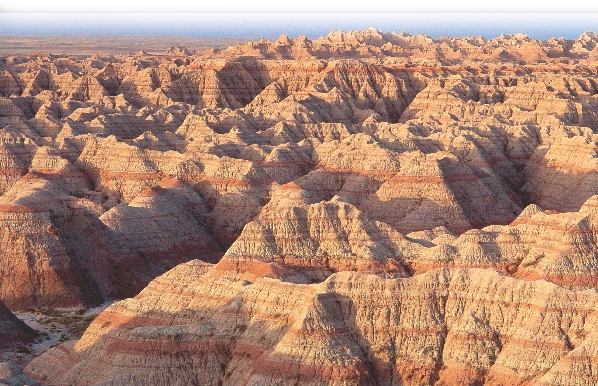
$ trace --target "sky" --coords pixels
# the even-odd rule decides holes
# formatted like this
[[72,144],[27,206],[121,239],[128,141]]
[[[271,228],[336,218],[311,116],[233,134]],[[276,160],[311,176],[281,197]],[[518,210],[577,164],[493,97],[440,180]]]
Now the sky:
[[[211,1],[155,0],[105,0],[98,2],[59,0],[48,1],[38,0],[0,0],[0,34],[83,35],[121,35],[217,37],[258,37],[275,38],[284,33],[295,38],[302,34],[314,39],[333,30],[361,30],[371,27],[387,32],[423,33],[434,37],[480,35],[490,39],[504,33],[525,33],[536,39],[555,37],[575,38],[585,31],[598,31],[598,6],[598,2],[589,3],[576,0],[563,1],[545,0],[541,2],[517,0],[506,0],[491,2],[461,0],[457,1],[425,0],[394,1],[366,0],[305,0],[290,2],[223,0]],[[545,13],[524,13],[531,10],[540,11]]]

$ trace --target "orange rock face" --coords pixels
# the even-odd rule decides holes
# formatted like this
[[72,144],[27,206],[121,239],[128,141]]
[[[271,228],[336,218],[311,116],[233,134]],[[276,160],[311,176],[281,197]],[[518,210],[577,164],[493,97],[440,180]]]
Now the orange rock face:
[[479,37],[433,39],[427,36],[369,31],[333,32],[319,39],[281,37],[203,53],[176,46],[161,54],[10,57],[0,59],[0,300],[13,310],[40,307],[87,307],[122,298],[99,315],[80,340],[56,346],[28,365],[26,373],[42,383],[62,385],[144,384],[259,385],[289,384],[332,385],[595,385],[598,378],[598,173],[598,72],[598,34],[586,33],[574,40],[556,39],[538,41],[518,33],[489,40]]
[[[98,316],[81,340],[54,348],[32,362],[25,372],[43,382],[62,384],[142,383],[161,384],[166,379],[173,383],[268,384],[294,382],[301,384],[470,384],[474,383],[499,384],[592,384],[596,375],[590,366],[594,361],[597,295],[593,292],[574,292],[544,281],[529,281],[510,278],[491,270],[469,269],[440,269],[410,278],[393,279],[353,272],[336,273],[320,284],[294,284],[269,278],[232,282],[221,276],[219,268],[193,262],[181,266],[157,279],[135,298],[116,303]],[[575,380],[565,378],[570,373],[575,373]],[[580,362],[589,366],[574,367]]]

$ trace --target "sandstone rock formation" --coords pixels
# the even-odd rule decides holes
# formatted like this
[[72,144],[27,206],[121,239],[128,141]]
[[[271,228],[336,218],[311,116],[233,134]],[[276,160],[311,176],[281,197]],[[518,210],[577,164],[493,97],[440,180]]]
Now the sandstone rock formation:
[[316,384],[453,385],[503,384],[594,385],[596,380],[598,255],[598,72],[598,35],[586,32],[577,39],[534,40],[523,34],[503,35],[491,40],[480,37],[440,37],[368,31],[336,31],[317,39],[283,37],[201,52],[175,45],[156,54],[74,56],[44,55],[0,57],[0,300],[13,310],[40,307],[91,307],[112,299],[132,298],[115,303],[98,317],[80,340],[55,347],[31,363],[26,370],[35,379],[48,384]]
[[263,275],[262,271],[266,265],[274,265],[285,268],[293,276],[292,281],[321,281],[334,272],[343,271],[368,272],[399,277],[407,275],[406,268],[400,258],[396,244],[400,235],[386,224],[370,220],[353,206],[335,197],[329,202],[312,203],[309,194],[292,182],[280,187],[273,195],[272,199],[262,210],[258,218],[246,226],[241,235],[229,249],[218,265],[219,269],[226,270],[232,268],[241,276],[250,278]]
[[79,341],[53,348],[28,366],[26,372],[38,380],[59,384],[103,384],[107,383],[160,384],[166,380],[170,383],[227,384],[375,384],[527,384],[536,382],[542,384],[589,385],[595,381],[594,362],[597,296],[594,291],[574,292],[543,281],[527,281],[509,278],[491,270],[469,269],[438,269],[412,278],[384,279],[378,276],[352,272],[336,273],[320,284],[292,284],[269,278],[232,282],[219,276],[218,268],[195,261],[180,266],[154,281],[135,298],[116,303],[98,317]]

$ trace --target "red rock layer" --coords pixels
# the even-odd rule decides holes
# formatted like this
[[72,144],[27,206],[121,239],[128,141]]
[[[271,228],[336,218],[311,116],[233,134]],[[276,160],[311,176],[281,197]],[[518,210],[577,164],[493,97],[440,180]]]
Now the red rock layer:
[[369,219],[355,207],[335,197],[329,202],[313,203],[311,195],[292,182],[279,188],[256,220],[247,225],[240,236],[227,252],[216,268],[224,271],[231,270],[241,277],[251,278],[262,276],[264,267],[269,265],[283,268],[292,277],[287,280],[303,282],[321,281],[335,271],[354,271],[367,272],[393,276],[406,276],[407,272],[396,244],[401,236],[386,224],[376,222]]
[[[334,274],[321,284],[290,284],[267,278],[257,280],[232,282],[219,276],[219,270],[198,263],[191,263],[181,266],[156,280],[136,298],[113,304],[96,319],[79,342],[66,344],[50,350],[27,367],[26,372],[40,381],[57,384],[141,383],[146,384],[181,383],[263,384],[280,383],[416,385],[442,383],[466,385],[476,384],[542,384],[591,385],[594,381],[592,350],[596,325],[596,295],[591,292],[573,292],[542,281],[532,282],[510,278],[489,270],[461,269],[441,269],[411,278],[383,279],[374,275],[347,272]],[[588,363],[583,368],[575,363]]]
[[0,240],[0,298],[11,308],[85,306],[137,294],[151,280],[177,264],[199,258],[217,265],[195,262],[183,265],[154,281],[136,299],[119,302],[99,317],[80,342],[53,349],[29,367],[31,375],[51,383],[235,384],[322,383],[355,384],[591,384],[594,343],[594,296],[590,291],[598,282],[595,149],[598,121],[597,35],[587,33],[574,40],[556,39],[538,41],[517,33],[488,40],[479,37],[435,39],[423,36],[369,31],[335,32],[316,40],[284,37],[199,54],[177,47],[159,55],[72,57],[51,55],[0,59]]

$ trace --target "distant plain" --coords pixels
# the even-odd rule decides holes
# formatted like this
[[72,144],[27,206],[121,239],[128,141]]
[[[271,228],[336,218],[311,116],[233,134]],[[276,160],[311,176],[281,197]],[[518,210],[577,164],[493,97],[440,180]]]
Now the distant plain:
[[44,54],[50,53],[57,55],[65,54],[70,55],[85,56],[94,54],[126,54],[135,53],[142,50],[152,54],[159,54],[165,51],[171,46],[184,46],[196,51],[200,51],[212,48],[223,49],[229,46],[258,39],[246,37],[186,37],[164,36],[127,36],[75,35],[70,36],[50,35],[0,35],[0,56]]

